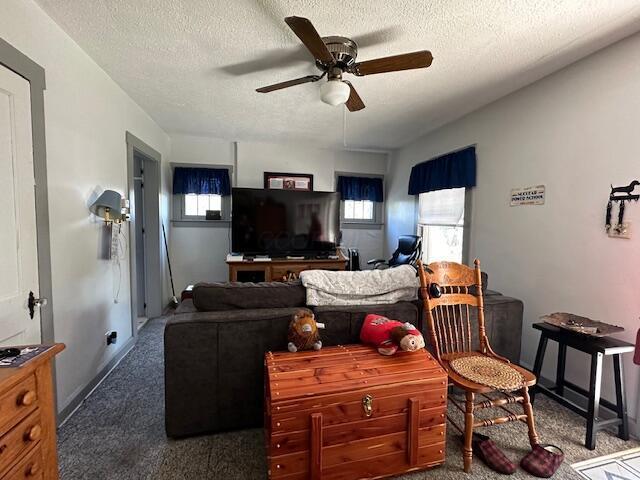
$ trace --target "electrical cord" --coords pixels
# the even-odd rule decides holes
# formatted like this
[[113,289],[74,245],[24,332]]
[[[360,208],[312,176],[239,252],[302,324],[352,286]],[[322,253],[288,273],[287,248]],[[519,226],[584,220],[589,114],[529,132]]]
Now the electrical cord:
[[[126,254],[127,248],[126,238],[122,224],[113,223],[111,229],[117,229],[115,232],[115,241],[117,245],[117,250],[115,255],[112,255],[112,261],[114,265],[114,270],[117,269],[117,286],[115,287],[114,298],[114,302],[115,304],[119,303],[119,296],[121,291],[122,279],[122,267],[121,262],[124,258]],[[112,244],[114,232],[112,231]]]

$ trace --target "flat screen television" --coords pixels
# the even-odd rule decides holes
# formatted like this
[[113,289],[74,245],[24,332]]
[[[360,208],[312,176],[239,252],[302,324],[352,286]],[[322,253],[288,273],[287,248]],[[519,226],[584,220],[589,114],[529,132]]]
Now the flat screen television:
[[274,257],[292,255],[335,254],[339,233],[339,194],[334,192],[324,192],[314,191],[310,192],[279,190],[240,188],[232,188],[232,251],[248,255],[266,254]]

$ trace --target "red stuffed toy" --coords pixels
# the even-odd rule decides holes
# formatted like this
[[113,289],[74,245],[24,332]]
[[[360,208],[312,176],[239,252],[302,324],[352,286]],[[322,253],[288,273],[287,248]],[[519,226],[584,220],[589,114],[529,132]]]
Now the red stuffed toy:
[[383,316],[374,314],[368,314],[365,319],[360,334],[360,338],[363,343],[372,345],[377,347],[379,353],[383,355],[393,355],[398,349],[413,352],[425,347],[424,339],[419,331],[411,324],[389,319]]

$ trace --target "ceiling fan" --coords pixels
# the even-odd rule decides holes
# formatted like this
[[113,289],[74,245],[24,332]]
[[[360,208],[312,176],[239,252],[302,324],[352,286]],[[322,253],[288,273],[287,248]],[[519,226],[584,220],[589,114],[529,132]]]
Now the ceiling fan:
[[429,67],[433,59],[432,54],[426,50],[360,62],[356,62],[358,46],[352,39],[340,36],[320,37],[314,26],[307,18],[292,16],[284,20],[310,52],[315,60],[316,65],[321,71],[321,75],[311,75],[259,88],[255,91],[262,93],[266,93],[306,83],[316,82],[327,76],[327,82],[322,85],[320,89],[322,101],[331,105],[345,104],[351,112],[363,109],[365,105],[352,84],[347,80],[343,80],[343,73],[349,73],[358,76]]

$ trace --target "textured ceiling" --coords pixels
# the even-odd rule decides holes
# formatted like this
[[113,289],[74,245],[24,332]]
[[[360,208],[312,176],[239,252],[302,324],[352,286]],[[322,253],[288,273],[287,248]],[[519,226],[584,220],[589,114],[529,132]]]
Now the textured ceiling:
[[[167,131],[213,136],[236,140],[262,140],[308,142],[324,146],[342,146],[345,131],[348,146],[368,148],[395,148],[640,29],[640,0],[630,0],[306,0],[37,0],[41,6],[115,81]],[[347,114],[346,127],[343,133],[343,108],[327,106],[319,101],[319,83],[303,85],[267,94],[255,93],[257,87],[318,72],[298,40],[282,20],[288,15],[308,16],[322,36],[341,34],[356,39],[360,45],[359,60],[425,49],[431,50],[435,60],[429,69],[350,78],[367,106],[363,111]],[[269,69],[272,62],[287,64]]]

